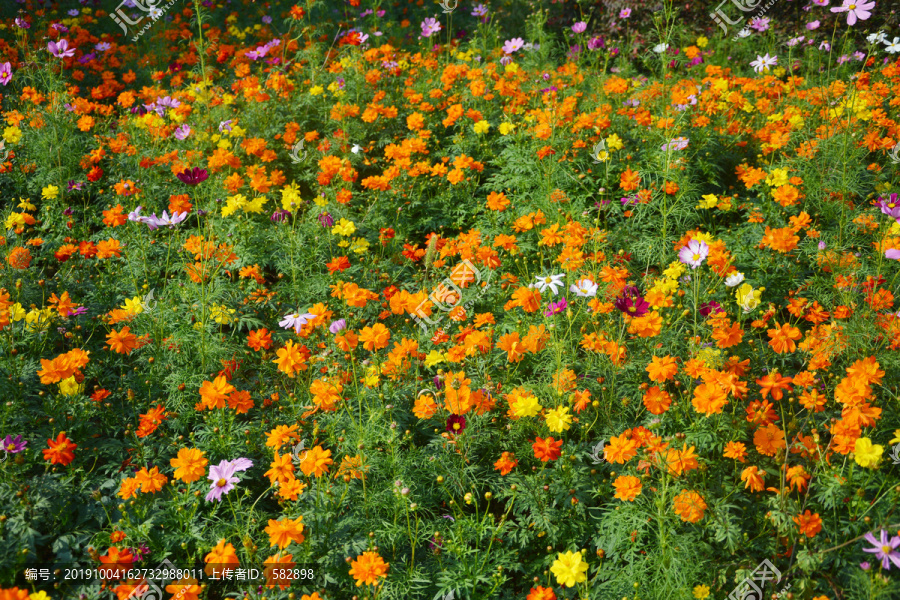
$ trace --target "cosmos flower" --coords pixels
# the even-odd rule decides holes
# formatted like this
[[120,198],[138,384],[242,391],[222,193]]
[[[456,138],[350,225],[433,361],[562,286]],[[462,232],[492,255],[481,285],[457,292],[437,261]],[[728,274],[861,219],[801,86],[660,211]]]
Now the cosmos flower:
[[895,566],[900,567],[900,554],[896,550],[900,544],[900,536],[895,536],[888,540],[888,534],[886,530],[881,530],[880,535],[880,540],[875,538],[871,532],[866,534],[865,540],[873,545],[873,547],[863,549],[864,552],[875,554],[877,558],[882,561],[881,565],[883,569],[889,570],[891,561]]
[[549,288],[554,296],[558,294],[558,288],[563,287],[564,285],[563,280],[565,276],[563,273],[558,275],[549,275],[537,277],[537,281],[533,286],[543,293],[547,289]]
[[332,334],[336,334],[345,329],[346,329],[347,324],[345,319],[339,319],[332,322],[329,327],[329,330]]
[[598,289],[598,285],[589,279],[580,279],[570,286],[569,291],[575,294],[579,297],[594,297],[596,294]]
[[299,312],[286,315],[284,319],[278,325],[286,329],[293,328],[299,334],[303,326],[311,320],[315,318],[317,315],[310,313],[301,314]]
[[688,244],[679,251],[679,260],[683,263],[689,265],[695,269],[699,267],[707,257],[709,253],[709,247],[705,242],[692,239]]
[[54,56],[58,58],[66,58],[74,56],[75,52],[75,48],[69,48],[68,42],[66,39],[62,39],[58,42],[49,42],[47,47],[49,52]]
[[582,21],[578,21],[580,22],[575,23],[571,28],[574,33],[579,34],[584,32],[587,28],[587,23]]
[[843,0],[842,6],[838,7],[833,7],[829,10],[833,13],[847,12],[847,24],[851,26],[855,25],[858,20],[867,20],[871,15],[871,9],[875,7],[876,2],[860,2],[857,0]]
[[10,62],[7,62],[0,64],[0,82],[5,86],[11,81],[12,77],[12,71]]
[[239,458],[232,461],[221,461],[218,465],[210,467],[210,472],[207,478],[211,481],[210,490],[205,498],[207,502],[216,501],[221,501],[221,497],[233,489],[240,479],[235,477],[235,473],[249,469],[253,465],[252,461],[246,458]]
[[427,18],[420,24],[421,28],[421,37],[425,37],[427,38],[436,33],[442,30],[442,28],[439,22],[434,18]]
[[502,49],[505,54],[510,55],[522,48],[524,44],[524,40],[521,38],[514,38],[506,41],[505,42]]
[[451,433],[461,433],[466,427],[466,420],[464,416],[455,414],[452,414],[448,419],[446,425],[446,430]]
[[549,317],[564,311],[567,307],[567,302],[564,296],[557,302],[548,304],[548,308],[544,313],[545,316]]
[[178,174],[177,176],[179,180],[188,185],[197,185],[208,179],[208,170],[196,167],[195,168],[186,170]]
[[768,71],[769,67],[777,65],[777,56],[770,56],[767,52],[764,56],[758,55],[756,60],[750,63],[756,73],[762,73]]
[[23,440],[21,435],[17,435],[14,439],[11,435],[7,435],[2,442],[2,447],[1,449],[10,454],[15,454],[23,451],[28,443],[27,441]]
[[633,286],[626,286],[621,295],[615,300],[614,305],[620,311],[633,317],[638,317],[642,316],[648,312],[650,307],[649,303],[643,298],[637,288]]

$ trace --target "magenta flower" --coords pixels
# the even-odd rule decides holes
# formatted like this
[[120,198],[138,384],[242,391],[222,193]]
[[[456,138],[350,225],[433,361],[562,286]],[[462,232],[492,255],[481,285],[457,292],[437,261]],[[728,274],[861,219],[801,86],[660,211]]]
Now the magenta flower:
[[627,19],[631,16],[632,10],[633,9],[627,8],[620,10],[619,17],[621,19]]
[[867,20],[871,15],[871,9],[875,7],[876,2],[859,2],[856,0],[843,0],[842,6],[838,7],[833,7],[829,10],[834,13],[847,12],[847,24],[853,26],[859,20]]
[[692,239],[688,244],[679,251],[679,260],[683,263],[689,265],[695,269],[700,266],[709,254],[709,247],[705,242]]
[[900,220],[900,198],[897,193],[892,193],[887,199],[880,197],[878,205],[882,213],[893,218]]
[[553,302],[549,303],[548,308],[544,313],[545,316],[550,317],[554,315],[564,311],[567,307],[567,302],[564,296],[557,302]]
[[2,450],[8,453],[15,454],[23,451],[25,448],[28,442],[22,439],[22,435],[18,435],[14,438],[8,434],[2,443]]
[[6,62],[0,65],[0,82],[5,86],[11,81],[12,77],[12,71],[10,62]]
[[218,465],[210,467],[210,472],[208,478],[211,482],[209,493],[205,497],[206,501],[210,502],[214,500],[221,501],[221,497],[233,489],[240,479],[234,476],[235,472],[248,470],[253,465],[252,461],[246,458],[239,458],[232,461],[221,461]]
[[183,124],[176,129],[173,135],[177,139],[181,141],[185,139],[189,136],[191,132],[191,128],[187,125]]
[[634,317],[642,316],[648,312],[650,307],[649,303],[641,296],[637,288],[633,286],[626,286],[622,294],[615,300],[614,305],[617,309],[624,313]]
[[579,34],[584,32],[587,28],[587,23],[582,21],[581,21],[574,24],[571,28],[574,33]]
[[461,433],[466,427],[466,420],[464,416],[460,415],[452,414],[448,419],[446,425],[446,431],[453,433]]
[[710,314],[715,313],[725,312],[721,307],[719,303],[715,301],[709,301],[701,304],[699,313],[704,317],[708,317]]
[[176,176],[184,183],[190,185],[197,185],[208,179],[208,173],[206,169],[195,167],[195,168],[186,170]]
[[75,48],[69,48],[67,39],[62,39],[58,42],[54,42],[52,41],[48,43],[48,51],[54,56],[58,58],[66,58],[74,56],[75,52]]
[[891,561],[895,566],[900,567],[900,552],[896,552],[896,548],[900,545],[900,536],[895,536],[888,541],[887,530],[881,530],[880,535],[880,540],[876,539],[871,532],[866,534],[865,540],[872,544],[873,548],[864,548],[863,551],[869,553],[874,553],[878,559],[882,561],[881,565],[883,569],[889,570]]

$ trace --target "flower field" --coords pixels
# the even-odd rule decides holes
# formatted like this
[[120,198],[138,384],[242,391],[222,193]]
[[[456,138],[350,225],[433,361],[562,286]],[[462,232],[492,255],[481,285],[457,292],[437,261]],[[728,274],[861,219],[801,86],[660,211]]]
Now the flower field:
[[889,600],[900,595],[900,43],[897,7],[886,1],[816,0],[681,6],[669,1],[433,2],[190,0],[15,0],[0,11],[0,600],[224,600],[507,600]]

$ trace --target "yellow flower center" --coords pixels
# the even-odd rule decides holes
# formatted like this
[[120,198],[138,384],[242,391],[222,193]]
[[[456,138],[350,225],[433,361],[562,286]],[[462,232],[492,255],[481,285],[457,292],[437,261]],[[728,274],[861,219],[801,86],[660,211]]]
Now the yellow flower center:
[[219,487],[223,487],[227,485],[227,480],[224,478],[220,478],[216,483],[217,486]]
[[692,257],[692,260],[697,261],[701,258],[699,254],[695,253]]
[[881,545],[881,549],[884,554],[889,554],[893,552],[893,548],[887,545],[883,545],[882,547]]
[[459,430],[460,428],[460,424],[458,423],[454,423],[452,427],[453,427],[454,430]]
[[7,450],[11,452],[15,450],[15,445],[11,443],[7,446]]
[[549,283],[548,284],[552,282],[552,278],[548,277],[545,278],[545,283]]

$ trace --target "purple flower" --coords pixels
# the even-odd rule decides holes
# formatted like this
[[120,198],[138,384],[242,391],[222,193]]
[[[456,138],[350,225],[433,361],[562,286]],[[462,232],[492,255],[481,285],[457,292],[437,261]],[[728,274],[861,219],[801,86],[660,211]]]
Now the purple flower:
[[879,201],[878,205],[882,213],[895,219],[900,219],[900,200],[897,193],[893,193],[886,199],[879,197]]
[[345,319],[339,319],[332,322],[329,327],[329,331],[333,334],[336,334],[346,328],[347,324]]
[[58,58],[66,58],[74,56],[75,52],[75,48],[69,48],[67,39],[62,39],[58,42],[49,42],[47,47],[49,52],[54,56]]
[[523,47],[525,41],[521,38],[514,38],[505,42],[502,49],[505,54],[509,55],[515,52],[519,49]]
[[567,307],[567,302],[564,296],[557,302],[553,302],[549,303],[548,308],[544,313],[545,316],[550,317],[554,315],[564,311]]
[[86,307],[82,306],[79,306],[74,312],[70,313],[70,316],[79,316],[87,313],[88,312]]
[[186,170],[176,176],[184,183],[190,185],[196,185],[208,179],[208,173],[206,169],[199,168],[195,167],[195,168]]
[[334,219],[328,212],[318,214],[318,219],[321,225],[326,228],[331,228],[334,224]]
[[226,132],[224,131],[231,132],[232,130],[232,126],[233,120],[230,119],[225,121],[220,122],[218,129],[221,132]]
[[144,221],[149,225],[151,230],[153,230],[159,227],[167,225],[173,227],[187,218],[188,214],[187,212],[176,212],[170,217],[166,211],[164,210],[161,217],[157,217],[155,213],[150,217],[144,217],[148,221]]
[[679,260],[683,263],[689,265],[695,269],[700,266],[709,254],[709,247],[705,242],[692,239],[688,244],[679,251]]
[[864,571],[868,571],[871,567],[870,563],[868,562],[864,562],[860,563],[860,568]]
[[826,244],[824,241],[820,241],[818,244],[818,248],[819,250],[823,250],[826,248]]
[[181,141],[185,140],[189,136],[191,132],[191,128],[187,124],[183,124],[175,130],[174,135],[175,138]]
[[66,207],[68,208],[63,211],[63,215],[69,217],[67,216],[72,216],[74,213],[74,209],[71,207]]
[[820,21],[816,20],[815,20],[806,24],[806,29],[810,31],[814,30],[820,27]]
[[235,472],[244,471],[252,467],[252,461],[246,458],[239,458],[233,461],[222,461],[217,465],[210,468],[208,479],[212,482],[210,486],[210,490],[205,498],[207,502],[215,501],[220,501],[222,496],[233,489],[240,479],[234,476]]
[[579,34],[584,32],[587,28],[587,22],[579,21],[572,26],[571,29],[574,33]]
[[286,329],[293,328],[298,335],[304,325],[306,325],[310,320],[315,319],[317,315],[310,313],[301,314],[297,312],[285,316],[283,320],[279,322],[279,326],[280,326]]
[[14,22],[16,26],[22,29],[28,29],[31,27],[30,23],[25,20],[21,18],[16,18]]
[[640,294],[637,288],[633,286],[626,286],[621,295],[615,300],[614,305],[617,309],[624,313],[634,317],[638,317],[644,315],[649,311],[650,305]]
[[22,439],[22,435],[18,435],[14,438],[8,434],[2,443],[2,449],[8,453],[15,454],[23,451],[25,448],[28,442]]
[[476,5],[471,13],[470,12],[471,16],[482,17],[486,16],[487,12],[487,7],[483,4]]
[[433,378],[433,382],[437,390],[439,390],[443,388],[443,382],[440,377],[441,376],[436,376]]
[[461,433],[466,427],[466,420],[464,416],[460,415],[452,414],[448,419],[446,425],[446,431],[453,433]]
[[895,536],[889,541],[886,530],[881,530],[880,535],[880,540],[876,539],[871,532],[866,534],[865,539],[874,546],[870,548],[864,548],[863,551],[869,553],[874,553],[878,559],[882,561],[881,565],[883,569],[889,570],[891,561],[895,566],[900,567],[900,552],[896,552],[896,548],[900,545],[900,536]]
[[95,45],[95,50],[102,52],[105,52],[111,49],[112,45],[106,42],[101,42]]
[[876,2],[859,2],[859,0],[843,0],[842,6],[838,7],[833,7],[829,10],[833,13],[847,12],[847,24],[851,26],[855,25],[858,20],[867,20],[871,15],[871,9],[875,7]]
[[427,38],[434,34],[442,30],[440,23],[434,18],[427,18],[420,24],[421,28],[421,37],[425,37]]
[[754,29],[759,32],[765,32],[769,27],[770,19],[766,17],[759,18],[755,18],[750,21],[750,28]]
[[588,42],[587,46],[589,50],[597,50],[605,47],[605,42],[603,36],[596,36]]
[[274,212],[271,217],[271,221],[276,222],[283,222],[288,219],[291,215],[290,211],[279,209]]
[[704,317],[708,317],[710,314],[715,313],[725,312],[721,307],[719,303],[715,301],[709,301],[701,304],[699,313]]
[[0,82],[5,86],[11,81],[12,77],[12,71],[10,62],[7,62],[0,64]]

